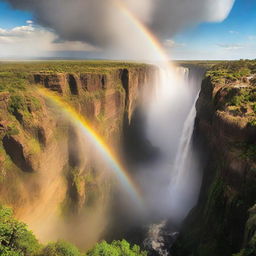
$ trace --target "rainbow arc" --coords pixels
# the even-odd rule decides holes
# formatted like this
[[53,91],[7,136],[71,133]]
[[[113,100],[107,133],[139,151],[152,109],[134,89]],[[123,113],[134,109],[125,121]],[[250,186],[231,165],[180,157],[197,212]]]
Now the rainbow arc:
[[72,124],[80,130],[83,134],[87,138],[91,141],[96,148],[100,154],[102,158],[115,174],[123,188],[128,192],[132,199],[138,203],[139,205],[143,205],[143,202],[141,194],[137,185],[132,179],[128,171],[124,168],[110,148],[105,142],[103,138],[98,134],[95,131],[87,120],[81,115],[71,106],[62,100],[61,97],[52,92],[51,93],[48,89],[40,88],[38,90],[41,95],[48,100],[62,111],[68,119],[72,121]]

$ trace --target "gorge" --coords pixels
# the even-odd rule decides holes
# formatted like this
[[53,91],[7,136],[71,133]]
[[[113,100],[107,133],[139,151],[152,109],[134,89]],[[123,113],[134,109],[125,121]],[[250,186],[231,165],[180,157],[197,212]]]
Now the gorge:
[[0,0],[0,256],[256,256],[256,72],[255,1],[232,0],[73,0]]
[[[126,238],[129,242],[144,245],[151,255],[187,255],[192,252],[196,255],[231,255],[243,248],[250,248],[255,230],[253,205],[255,201],[254,150],[255,137],[254,114],[254,63],[241,62],[232,64],[182,63],[175,71],[182,79],[173,80],[175,76],[154,66],[137,63],[105,62],[65,62],[5,63],[1,65],[1,114],[0,118],[1,150],[1,184],[0,189],[1,203],[12,207],[17,218],[28,224],[42,242],[64,239],[74,243],[84,250],[89,249],[97,242],[103,239],[109,240]],[[114,174],[108,160],[104,160],[102,153],[92,140],[84,135],[70,115],[66,115],[64,110],[68,105],[77,113],[77,119],[85,117],[91,127],[111,148],[112,154],[117,156],[115,162],[123,163],[119,168],[126,174],[121,176]],[[43,88],[64,104],[57,106],[37,88]],[[131,195],[134,189],[136,194],[142,207],[138,207]],[[125,186],[120,177],[129,180],[129,174],[134,181]],[[197,202],[203,172],[203,181],[198,205],[190,212]],[[231,78],[233,66],[237,67],[239,75]],[[214,229],[208,234],[209,223],[214,223]],[[176,91],[170,90],[169,83],[175,83]],[[251,71],[244,72],[244,66]]]

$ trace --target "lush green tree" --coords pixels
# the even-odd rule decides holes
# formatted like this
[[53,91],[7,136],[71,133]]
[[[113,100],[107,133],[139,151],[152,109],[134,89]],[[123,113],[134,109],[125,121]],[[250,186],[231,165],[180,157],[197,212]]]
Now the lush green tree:
[[92,250],[87,253],[88,256],[135,256],[145,256],[148,254],[144,251],[141,251],[140,247],[136,245],[135,244],[132,248],[131,246],[127,241],[123,240],[121,241],[114,241],[110,244],[104,241],[102,243],[98,243]]
[[84,254],[81,254],[79,250],[73,245],[64,241],[59,241],[57,242],[48,244],[42,251],[39,256],[81,256]]
[[11,209],[1,206],[0,207],[0,256],[87,256],[145,256],[148,254],[146,252],[141,250],[139,246],[136,245],[132,246],[125,240],[119,241],[114,241],[110,244],[104,241],[104,242],[99,243],[91,250],[86,254],[82,254],[75,246],[69,243],[63,241],[59,241],[55,243],[50,243],[44,247],[41,246],[31,231],[28,230],[27,226],[23,223],[18,221],[13,217],[13,213]]
[[39,243],[31,231],[28,230],[26,225],[20,222],[13,218],[13,213],[11,209],[1,206],[0,207],[0,256],[33,256],[39,251],[40,247]]

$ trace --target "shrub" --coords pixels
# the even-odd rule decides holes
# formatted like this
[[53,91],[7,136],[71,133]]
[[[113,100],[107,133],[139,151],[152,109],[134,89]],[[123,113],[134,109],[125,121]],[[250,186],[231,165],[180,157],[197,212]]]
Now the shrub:
[[144,251],[141,251],[140,247],[136,245],[135,244],[132,248],[131,246],[127,241],[123,240],[121,241],[114,241],[110,244],[104,241],[103,242],[96,245],[95,248],[88,252],[87,256],[100,256],[98,255],[105,256],[145,256],[148,254]]
[[19,129],[18,131],[17,126],[16,128],[14,124],[8,126],[7,135],[18,135],[19,133]]
[[34,256],[39,251],[40,247],[39,243],[31,231],[28,230],[26,225],[20,222],[13,218],[13,213],[11,209],[4,207],[0,206],[0,256]]
[[63,241],[59,241],[55,243],[51,243],[46,246],[39,255],[40,256],[82,256],[82,255],[78,249],[73,245],[69,243]]
[[10,102],[8,108],[9,112],[14,113],[20,111],[22,111],[27,110],[26,101],[25,103],[25,98],[23,96],[19,95],[13,95],[12,97],[11,95]]
[[141,250],[139,246],[136,245],[132,246],[125,240],[119,241],[114,241],[110,244],[106,242],[99,243],[91,250],[87,254],[83,254],[73,245],[64,241],[59,241],[55,243],[50,243],[46,246],[42,247],[31,231],[29,231],[24,223],[18,221],[13,217],[13,213],[11,209],[1,206],[0,207],[0,255],[3,256],[147,256],[146,252]]
[[248,122],[249,127],[256,127],[256,119],[253,119]]

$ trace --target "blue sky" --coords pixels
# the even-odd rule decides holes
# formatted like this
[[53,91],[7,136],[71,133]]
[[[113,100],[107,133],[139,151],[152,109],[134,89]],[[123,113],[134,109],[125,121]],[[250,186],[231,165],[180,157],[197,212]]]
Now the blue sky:
[[10,7],[7,3],[0,2],[0,28],[7,29],[11,29],[11,28],[19,26],[24,25],[26,24],[26,20],[28,20],[32,19],[32,15],[28,12],[13,10]]
[[231,58],[229,59],[250,58],[256,58],[256,0],[236,0],[235,4],[227,19],[220,23],[205,23],[176,35],[173,39],[177,45],[176,49],[171,49],[174,53],[175,57],[183,57],[182,52],[184,53],[184,57],[189,56],[205,59],[209,58],[216,59]]
[[[169,46],[167,49],[173,59],[229,59],[252,58],[256,58],[256,0],[236,0],[235,4],[230,14],[227,19],[220,23],[204,23],[192,28],[187,28],[186,30],[182,31],[169,40]],[[15,10],[11,9],[9,5],[0,1],[0,32],[4,33],[5,38],[7,33],[11,36],[12,29],[23,26],[30,26],[28,33],[25,31],[28,36],[30,32],[31,34],[32,26],[25,22],[28,20],[33,20],[32,14],[28,12]],[[54,36],[46,31],[40,29],[40,33],[35,35],[38,36],[43,34],[45,38],[48,37],[53,40]],[[86,45],[78,45],[73,49],[81,51],[85,48],[86,50]],[[50,45],[45,40],[44,45],[45,49]],[[1,44],[1,34],[0,36],[0,46],[3,52],[5,50]],[[63,54],[63,44],[61,50]],[[11,49],[10,46],[5,49]],[[27,28],[23,28],[23,32]],[[0,58],[1,56],[1,49],[0,51]]]

